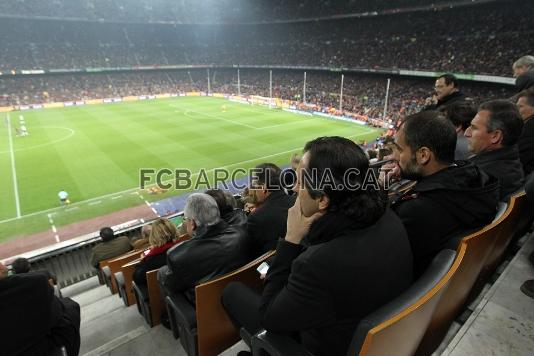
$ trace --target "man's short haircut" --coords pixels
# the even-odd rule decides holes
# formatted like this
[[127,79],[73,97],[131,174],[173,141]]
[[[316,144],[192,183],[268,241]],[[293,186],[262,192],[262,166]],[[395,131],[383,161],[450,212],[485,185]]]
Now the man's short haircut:
[[184,216],[188,218],[193,219],[198,227],[205,227],[217,224],[220,220],[220,212],[215,199],[209,195],[204,193],[194,193],[189,196],[186,202],[186,205],[184,209]]
[[114,239],[114,234],[113,230],[109,227],[105,227],[100,230],[100,236],[104,242],[106,242]]
[[532,87],[530,88],[522,91],[517,95],[517,99],[523,97],[525,98],[528,105],[534,107],[534,87]]
[[281,169],[276,165],[272,163],[262,163],[255,167],[252,174],[252,179],[255,181],[256,185],[264,185],[268,191],[281,190],[281,184],[280,180],[281,174]]
[[503,146],[510,146],[516,144],[522,132],[524,123],[521,117],[517,107],[515,104],[507,100],[492,100],[481,104],[479,107],[479,111],[486,110],[491,113],[487,123],[487,132],[493,132],[496,130],[501,130],[503,138],[501,142]]
[[459,127],[464,131],[470,126],[471,120],[475,117],[477,112],[476,108],[473,104],[466,102],[459,102],[444,106],[439,110],[444,113],[445,117],[451,121],[455,127]]
[[457,138],[456,130],[451,121],[445,118],[443,114],[437,111],[424,111],[405,117],[400,125],[404,132],[406,142],[413,152],[423,147],[427,147],[434,155],[439,162],[446,164],[453,164]]
[[437,79],[443,78],[447,86],[451,84],[452,82],[453,86],[453,87],[458,88],[459,85],[458,80],[453,74],[446,73],[448,74],[443,74],[437,77]]
[[534,56],[530,55],[527,55],[520,58],[514,62],[513,67],[514,68],[526,66],[530,68],[534,67]]
[[31,270],[31,266],[29,260],[25,258],[17,258],[12,264],[11,266],[14,273],[17,274],[23,273],[27,273]]
[[[387,206],[387,197],[380,185],[365,184],[365,177],[369,172],[369,161],[365,153],[360,146],[347,138],[333,136],[335,137],[320,137],[305,144],[304,151],[309,153],[309,162],[304,174],[308,177],[303,179],[303,183],[313,199],[325,194],[329,200],[328,212],[343,214],[356,223],[361,223],[367,225],[374,223],[384,214]],[[329,171],[334,179],[333,186],[320,187],[320,182]],[[352,171],[357,174],[347,174]],[[318,191],[314,188],[323,188]]]
[[229,205],[229,201],[225,193],[220,189],[210,189],[204,192],[214,198],[216,202],[219,209],[220,215],[222,216],[232,211],[233,207]]

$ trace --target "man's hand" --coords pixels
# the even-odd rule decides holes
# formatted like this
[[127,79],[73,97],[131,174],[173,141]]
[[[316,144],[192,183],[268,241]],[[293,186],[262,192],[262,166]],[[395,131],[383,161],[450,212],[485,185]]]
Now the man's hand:
[[302,213],[299,196],[298,195],[294,205],[288,210],[287,229],[285,240],[295,244],[299,244],[303,237],[307,235],[309,231],[310,227],[313,222],[319,218],[324,215],[324,212],[317,212],[313,215],[309,217],[305,217]]
[[397,162],[390,162],[392,163],[387,163],[381,166],[380,170],[379,179],[380,184],[383,186],[387,183],[389,183],[394,180],[399,180],[400,178],[400,167]]

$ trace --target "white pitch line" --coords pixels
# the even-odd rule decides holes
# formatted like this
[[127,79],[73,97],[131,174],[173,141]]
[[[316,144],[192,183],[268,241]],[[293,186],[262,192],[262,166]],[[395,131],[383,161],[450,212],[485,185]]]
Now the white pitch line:
[[[302,146],[289,150],[252,159],[247,160],[229,164],[216,168],[227,168],[240,165],[263,160],[269,158],[274,157],[285,154],[294,152],[298,150],[302,150]],[[74,208],[73,205],[79,205],[83,204],[100,199],[104,199],[108,198],[117,194],[124,194],[128,193],[132,195],[138,195],[138,191],[139,187],[133,187],[125,190],[104,195],[77,202],[71,204],[71,209]],[[31,213],[23,215],[20,217],[11,218],[3,220],[0,220],[0,224],[5,223],[16,220],[23,217],[28,217],[56,211],[64,208],[62,207],[57,207]],[[359,134],[347,136],[345,137],[349,138],[353,138],[367,135],[370,133],[363,133]],[[212,169],[208,170],[207,169],[206,173],[214,172],[215,168]],[[163,181],[163,183],[172,182],[173,179]],[[191,175],[191,177],[195,177],[199,174],[198,172]],[[154,184],[150,186],[156,186]]]
[[12,176],[13,182],[13,186],[15,197],[16,208],[17,218],[19,218],[22,216],[21,213],[19,196],[17,179],[16,172],[15,157],[14,155],[13,144],[11,126],[10,117],[8,113],[7,116],[8,132],[9,148],[11,160]]
[[118,195],[118,196],[113,197],[110,199],[114,200],[118,199],[122,197],[122,195]]
[[57,228],[55,227],[54,222],[52,218],[52,214],[48,214],[49,223],[50,223],[52,230],[53,234],[54,232],[54,237],[57,243],[61,242],[60,241],[59,236],[57,232]]
[[94,201],[88,204],[88,205],[92,206],[93,205],[97,205],[103,202],[100,200],[98,201]]

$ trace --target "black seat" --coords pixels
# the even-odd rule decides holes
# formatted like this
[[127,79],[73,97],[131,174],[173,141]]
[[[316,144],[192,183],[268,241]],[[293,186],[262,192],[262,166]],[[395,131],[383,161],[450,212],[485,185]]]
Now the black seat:
[[134,282],[132,282],[133,289],[137,302],[137,307],[139,312],[145,319],[147,323],[151,326],[153,325],[152,320],[150,309],[149,298],[148,287],[143,285],[138,285]]
[[128,301],[125,283],[124,275],[122,271],[119,271],[114,274],[115,279],[118,287],[119,295],[123,301],[126,307],[127,305],[128,307]]
[[176,339],[179,338],[182,345],[188,356],[192,356],[197,355],[198,352],[197,347],[197,327],[196,312],[194,306],[181,294],[173,294],[166,297],[165,302],[173,335]]
[[[396,316],[400,313],[414,304],[433,289],[438,283],[447,273],[451,267],[456,257],[456,252],[452,250],[443,250],[434,258],[431,264],[425,272],[417,281],[398,297],[360,321],[355,331],[354,336],[348,350],[347,355],[359,355],[363,344],[370,330],[382,323]],[[252,345],[253,355],[272,355],[276,356],[289,355],[312,355],[294,340],[289,337],[271,333],[264,330],[252,337],[251,343]],[[426,330],[421,330],[418,343]],[[426,324],[427,326],[430,321],[430,315]],[[411,352],[414,353],[417,344]]]

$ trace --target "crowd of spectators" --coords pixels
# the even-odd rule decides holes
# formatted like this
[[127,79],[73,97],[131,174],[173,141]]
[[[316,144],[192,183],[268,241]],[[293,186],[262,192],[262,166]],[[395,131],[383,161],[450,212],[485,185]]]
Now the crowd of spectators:
[[[186,0],[178,1],[162,0],[158,1],[144,0],[57,0],[46,2],[35,0],[5,0],[0,3],[0,14],[30,17],[35,16],[60,17],[93,20],[144,22],[172,22],[187,23],[220,22],[227,23],[294,19],[354,13],[372,12],[427,5],[425,0],[367,0],[363,1],[331,0],[301,0],[297,1],[285,0],[227,0],[205,1]],[[462,1],[440,0],[433,0],[432,5],[443,3],[457,3]]]
[[209,64],[232,65],[296,65],[379,69],[392,68],[500,75],[510,76],[510,58],[518,58],[533,47],[533,40],[530,15],[534,10],[534,2],[518,0],[512,6],[498,2],[458,9],[454,8],[425,12],[397,13],[369,18],[347,19],[280,24],[217,25],[135,24],[4,18],[0,24],[0,39],[4,45],[0,57],[0,71],[28,69],[116,67],[147,65]]
[[[0,78],[0,106],[25,105],[55,102],[76,101],[92,99],[197,91],[208,92],[207,70],[168,70],[113,73],[44,75],[18,78]],[[343,111],[372,119],[382,118],[387,84],[387,76],[355,74],[348,73],[344,75],[343,96]],[[424,106],[426,98],[433,94],[433,79],[394,77],[391,79],[388,103],[388,121],[393,124],[404,115],[418,111]],[[269,70],[240,70],[239,89],[238,85],[237,70],[221,69],[211,69],[210,74],[210,93],[239,94],[246,96],[256,95],[269,97]],[[304,109],[323,111],[339,110],[341,79],[341,73],[312,71],[306,73],[306,95]],[[305,74],[301,71],[275,70],[272,77],[272,97],[304,103],[303,87]],[[513,95],[512,87],[471,82],[462,82],[462,91],[475,103],[480,103],[483,99],[509,97]]]

